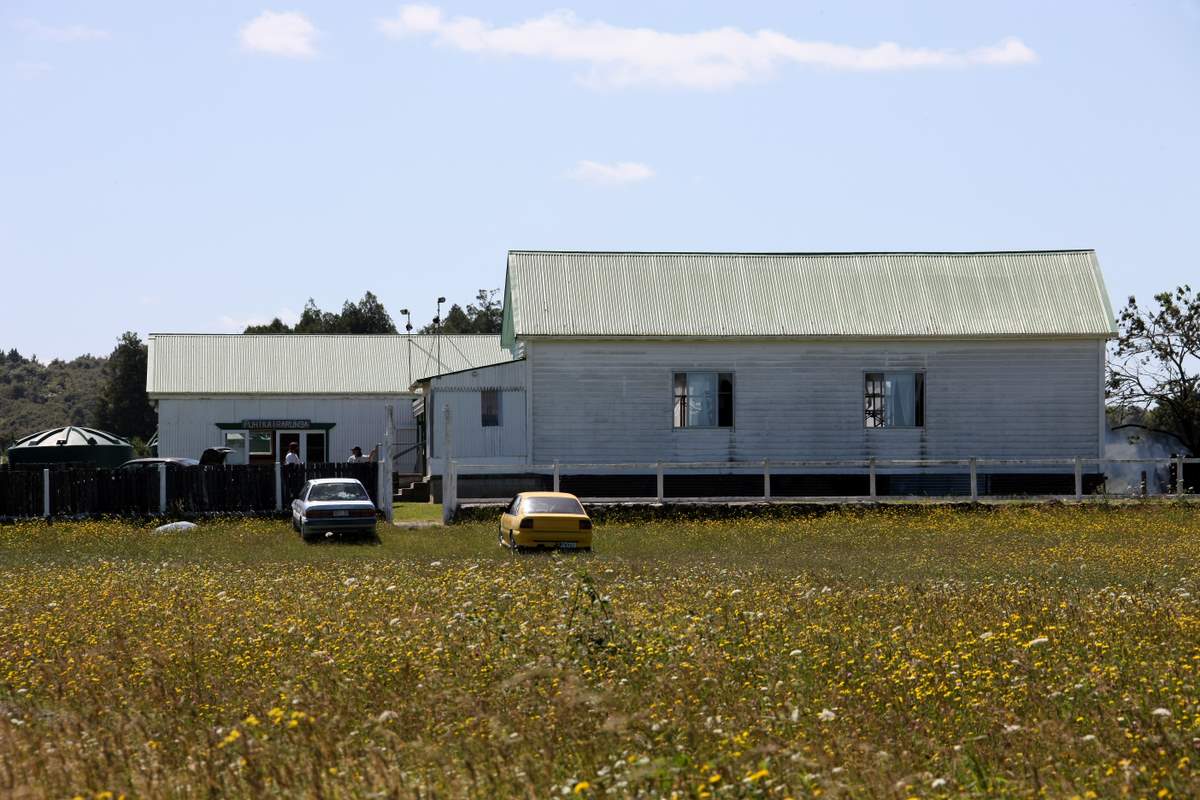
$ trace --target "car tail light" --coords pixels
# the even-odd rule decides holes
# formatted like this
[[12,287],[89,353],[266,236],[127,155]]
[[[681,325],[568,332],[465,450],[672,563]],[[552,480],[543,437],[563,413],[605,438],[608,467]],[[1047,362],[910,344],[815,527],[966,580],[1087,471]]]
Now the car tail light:
[[583,519],[579,521],[579,530],[588,530],[592,529],[592,523],[590,519]]
[[304,516],[309,519],[333,517],[333,512],[329,510],[324,510],[316,509],[314,510],[307,510]]
[[533,518],[528,517],[521,520],[519,527],[522,529],[532,529],[534,526],[534,522]]

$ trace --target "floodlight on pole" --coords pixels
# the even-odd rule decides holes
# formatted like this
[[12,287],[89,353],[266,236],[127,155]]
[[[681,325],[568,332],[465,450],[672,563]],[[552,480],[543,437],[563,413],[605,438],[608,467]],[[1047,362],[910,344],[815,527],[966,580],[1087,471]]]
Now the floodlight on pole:
[[413,327],[411,323],[411,315],[409,309],[404,308],[399,310],[406,318],[406,325],[405,325],[407,344],[407,354],[409,387],[411,388],[412,382],[412,341],[411,334]]
[[441,328],[442,324],[441,315],[441,305],[446,302],[446,298],[440,295],[437,299],[437,313],[434,320],[436,335],[436,345],[437,371],[439,375],[442,373],[442,364],[440,346]]

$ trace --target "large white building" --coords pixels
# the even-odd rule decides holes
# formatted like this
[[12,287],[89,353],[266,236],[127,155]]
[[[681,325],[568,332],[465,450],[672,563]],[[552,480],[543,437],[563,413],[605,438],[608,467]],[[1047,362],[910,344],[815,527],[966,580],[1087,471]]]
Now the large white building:
[[197,457],[206,447],[231,446],[230,463],[270,463],[281,460],[291,442],[298,443],[301,459],[307,462],[345,461],[355,445],[368,454],[382,440],[387,424],[387,406],[393,409],[397,446],[396,471],[417,472],[423,467],[412,403],[416,396],[409,386],[421,375],[511,360],[510,352],[500,347],[499,336],[235,334],[157,334],[149,336],[147,391],[159,414],[159,455]]
[[1102,457],[1105,443],[1104,389],[1106,341],[1115,334],[1113,315],[1093,250],[965,253],[834,253],[808,254],[509,252],[507,264],[502,340],[519,360],[432,378],[424,384],[432,472],[441,473],[447,448],[438,427],[448,406],[452,421],[449,448],[458,461],[512,464],[670,462],[760,463],[764,460],[814,460]]
[[[445,470],[447,453],[461,463],[520,466],[714,461],[749,470],[766,460],[1101,458],[1105,450],[1105,342],[1115,334],[1113,315],[1093,250],[961,253],[629,253],[512,251],[507,255],[502,336],[443,336],[439,359],[436,336],[152,335],[148,389],[159,410],[161,454],[195,455],[211,444],[233,446],[239,461],[271,461],[296,440],[305,460],[343,459],[354,444],[367,450],[382,439],[385,405],[394,406],[398,431],[397,471],[421,470],[436,478]],[[773,484],[777,493],[856,493],[846,485],[815,486],[807,476],[783,474]]]

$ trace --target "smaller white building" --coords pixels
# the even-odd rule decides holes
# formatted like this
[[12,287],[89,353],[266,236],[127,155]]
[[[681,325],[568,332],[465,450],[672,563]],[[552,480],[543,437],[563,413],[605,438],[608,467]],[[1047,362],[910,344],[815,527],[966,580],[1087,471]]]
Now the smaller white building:
[[303,462],[346,461],[356,445],[366,454],[381,442],[388,422],[387,407],[391,406],[396,432],[393,470],[404,473],[424,472],[413,408],[413,380],[426,375],[465,370],[512,360],[511,352],[501,348],[498,335],[451,335],[157,334],[149,336],[147,390],[159,416],[159,455],[197,458],[206,447],[230,446],[229,463],[272,463],[282,459],[290,444],[297,443]]

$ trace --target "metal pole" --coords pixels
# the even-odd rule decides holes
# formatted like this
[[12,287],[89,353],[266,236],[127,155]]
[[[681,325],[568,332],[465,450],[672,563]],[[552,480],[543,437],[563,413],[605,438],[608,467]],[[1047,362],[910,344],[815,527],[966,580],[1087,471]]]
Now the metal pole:
[[159,510],[160,514],[165,514],[167,510],[167,470],[165,462],[158,465],[159,477]]
[[658,503],[663,503],[664,497],[664,475],[662,461],[656,463],[656,469],[657,487],[656,491]]
[[763,459],[764,500],[771,501],[771,480],[769,463],[769,459]]
[[1074,460],[1074,470],[1075,498],[1078,500],[1082,499],[1083,494],[1082,471],[1082,458],[1077,455]]
[[283,510],[282,497],[282,467],[280,462],[276,461],[274,465],[275,475],[275,509],[278,513]]
[[555,460],[553,467],[553,492],[560,492],[560,468],[559,461]]
[[876,467],[875,458],[873,457],[869,459],[869,497],[877,497]]
[[970,480],[970,490],[971,500],[974,502],[978,501],[977,465],[977,458],[973,457],[969,458]]
[[43,470],[43,507],[44,517],[48,520],[51,515],[50,471],[48,468]]

